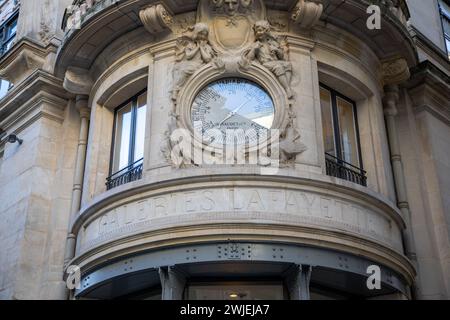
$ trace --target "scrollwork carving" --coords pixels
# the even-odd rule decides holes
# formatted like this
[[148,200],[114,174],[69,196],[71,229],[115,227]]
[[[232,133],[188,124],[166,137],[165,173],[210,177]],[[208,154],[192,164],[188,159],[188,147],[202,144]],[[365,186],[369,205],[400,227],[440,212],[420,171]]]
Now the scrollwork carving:
[[152,5],[140,11],[139,15],[142,22],[147,31],[153,34],[159,33],[163,31],[168,29],[173,23],[173,17],[161,3],[156,5]]
[[279,150],[280,154],[280,164],[288,166],[295,164],[296,157],[307,150],[307,147],[300,141],[301,135],[296,125],[296,115],[290,106],[289,115],[289,119],[285,128],[281,133],[280,138]]
[[318,22],[323,11],[323,5],[320,0],[299,0],[292,13],[291,19],[302,28],[307,29],[311,28]]
[[[192,156],[191,158],[189,150],[191,146],[189,143],[185,143],[190,139],[187,137],[172,135],[178,127],[179,116],[176,112],[172,110],[169,114],[169,119],[168,123],[167,128],[164,134],[164,139],[161,144],[160,149],[166,161],[171,164],[175,168],[179,168],[187,166],[192,164]],[[181,130],[180,133],[184,133]]]

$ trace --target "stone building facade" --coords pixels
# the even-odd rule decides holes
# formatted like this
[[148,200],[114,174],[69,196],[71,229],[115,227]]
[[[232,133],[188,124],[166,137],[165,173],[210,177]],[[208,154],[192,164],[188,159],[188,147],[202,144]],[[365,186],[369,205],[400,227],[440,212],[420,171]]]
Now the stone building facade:
[[[182,0],[1,0],[0,13],[2,35],[0,125],[0,299],[263,299],[449,299],[450,293],[450,123],[449,2],[445,0]],[[230,156],[223,152],[224,145],[245,145]],[[239,131],[230,141],[221,134]],[[215,134],[199,137],[211,128]],[[246,133],[258,128],[256,136]],[[257,142],[270,141],[264,148]],[[67,283],[76,285],[69,291]]]

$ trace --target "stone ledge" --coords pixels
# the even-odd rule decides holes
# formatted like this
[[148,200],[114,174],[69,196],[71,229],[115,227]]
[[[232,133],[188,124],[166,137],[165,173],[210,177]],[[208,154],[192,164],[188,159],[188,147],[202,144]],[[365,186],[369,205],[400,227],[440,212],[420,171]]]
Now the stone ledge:
[[46,68],[47,58],[51,53],[56,54],[57,50],[57,46],[51,43],[45,47],[43,47],[31,39],[23,38],[20,42],[15,45],[6,55],[1,58],[0,63],[0,76],[17,86],[28,77],[37,69],[42,69]]
[[[4,99],[0,101],[0,127],[6,130],[13,122],[17,121],[17,117],[24,114],[36,97],[49,97],[58,104],[70,98],[70,95],[63,89],[61,80],[42,70],[36,70],[24,81],[12,89]],[[66,108],[65,104],[59,108]]]
[[[72,226],[72,232],[78,235],[78,251],[82,256],[94,254],[105,255],[108,247],[113,251],[121,251],[134,245],[137,240],[141,246],[157,246],[159,241],[167,241],[180,237],[181,242],[197,241],[198,232],[208,235],[220,234],[209,229],[218,228],[223,231],[230,225],[234,226],[223,237],[241,234],[237,230],[243,227],[255,230],[265,229],[273,231],[256,231],[245,234],[250,237],[266,236],[276,237],[280,242],[283,233],[288,232],[301,243],[308,243],[312,245],[334,247],[338,250],[349,250],[363,254],[359,247],[363,246],[365,255],[380,259],[380,251],[391,252],[383,259],[388,260],[387,256],[402,256],[401,230],[405,225],[397,209],[391,205],[358,190],[329,183],[289,177],[235,176],[228,175],[178,179],[170,182],[149,184],[141,181],[141,188],[136,187],[139,183],[129,185],[104,195],[82,211]],[[256,198],[250,205],[263,205],[260,209],[243,210],[221,208],[230,204],[216,195],[211,195],[206,198],[212,200],[217,210],[207,207],[189,211],[185,206],[201,206],[202,201],[192,199],[188,201],[181,199],[183,195],[199,192],[218,192],[231,189],[240,189],[236,194],[241,195],[257,190],[259,194],[257,198],[251,195],[246,198]],[[273,190],[283,193],[292,193],[297,199],[295,210],[284,209],[284,205],[278,208],[270,208],[270,195],[265,193]],[[156,203],[164,197],[171,197],[170,204],[176,204],[175,198],[181,207],[173,208],[161,216],[157,216],[156,211],[165,206],[156,207]],[[210,206],[212,202],[204,202],[202,206]],[[344,208],[338,206],[347,203],[344,216]]]
[[97,212],[111,204],[134,195],[164,188],[171,188],[186,184],[195,184],[208,183],[221,185],[225,181],[239,181],[244,184],[251,182],[255,183],[290,184],[316,190],[324,190],[321,192],[326,192],[335,191],[355,198],[379,208],[384,212],[388,213],[392,219],[394,219],[401,228],[405,227],[404,221],[401,212],[394,203],[387,198],[369,189],[353,183],[321,174],[306,172],[298,172],[295,170],[281,170],[278,175],[269,176],[261,175],[260,171],[260,167],[250,168],[247,167],[243,169],[239,168],[228,168],[226,175],[221,167],[216,170],[202,169],[185,169],[170,173],[157,176],[144,176],[144,179],[115,188],[100,195],[95,198],[81,209],[80,213],[72,223],[72,229],[75,234],[81,227],[81,226]]

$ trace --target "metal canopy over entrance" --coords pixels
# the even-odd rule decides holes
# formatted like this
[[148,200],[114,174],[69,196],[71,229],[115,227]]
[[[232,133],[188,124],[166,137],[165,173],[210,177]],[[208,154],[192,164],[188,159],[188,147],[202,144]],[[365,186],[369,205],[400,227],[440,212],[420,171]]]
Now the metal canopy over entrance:
[[81,289],[76,291],[76,298],[101,299],[125,298],[146,290],[160,289],[162,300],[179,300],[187,297],[186,290],[192,283],[221,283],[233,281],[237,283],[268,282],[277,281],[283,284],[289,298],[295,300],[310,299],[310,287],[337,292],[345,293],[347,297],[366,298],[400,292],[407,295],[406,281],[394,271],[379,264],[381,271],[381,290],[368,290],[366,283],[369,276],[367,272],[368,267],[377,264],[361,257],[326,249],[279,244],[230,242],[229,243],[202,244],[197,246],[179,247],[143,253],[111,262],[96,269],[82,274]]

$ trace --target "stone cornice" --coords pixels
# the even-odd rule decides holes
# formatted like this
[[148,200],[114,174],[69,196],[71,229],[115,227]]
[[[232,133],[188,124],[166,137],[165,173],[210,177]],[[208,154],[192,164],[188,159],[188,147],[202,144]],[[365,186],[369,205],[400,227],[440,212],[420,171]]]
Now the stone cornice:
[[403,85],[413,97],[412,101],[416,112],[418,112],[426,110],[441,120],[450,125],[450,76],[437,67],[432,63],[428,61],[425,61],[412,70],[412,79]]
[[67,101],[53,95],[44,92],[40,92],[27,103],[8,117],[2,124],[6,131],[18,134],[26,128],[38,120],[44,118],[61,123],[64,121],[64,110],[67,104]]
[[[16,118],[21,118],[33,104],[36,100],[43,99],[51,100],[58,105],[70,98],[70,95],[63,89],[61,80],[56,78],[50,74],[41,70],[36,70],[20,84],[12,89],[4,99],[0,101],[0,126],[5,130],[18,120]],[[65,104],[61,107],[65,109]]]
[[45,47],[43,47],[33,40],[24,37],[20,42],[15,45],[6,55],[1,58],[0,63],[0,76],[6,79],[16,85],[29,76],[34,70],[43,68],[46,62],[46,59],[49,54],[57,52],[57,47],[55,44],[51,43]]
[[446,52],[440,48],[413,26],[411,24],[408,28],[411,35],[415,44],[423,50],[428,54],[434,59],[444,68],[450,73],[450,61]]

